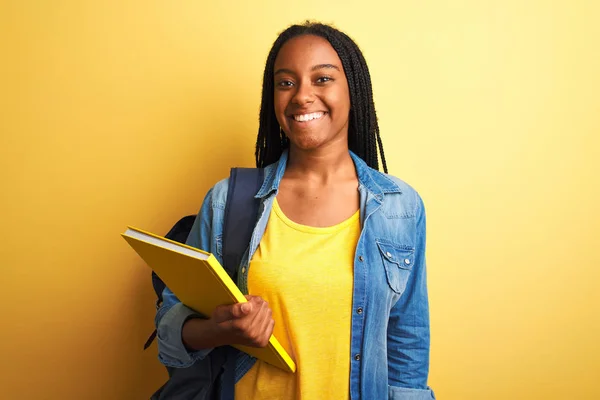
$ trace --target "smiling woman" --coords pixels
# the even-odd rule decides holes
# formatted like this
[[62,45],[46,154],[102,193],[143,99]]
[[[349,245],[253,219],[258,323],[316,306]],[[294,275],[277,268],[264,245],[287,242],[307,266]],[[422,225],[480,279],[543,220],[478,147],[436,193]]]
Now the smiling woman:
[[[379,154],[387,171],[374,105],[369,72],[360,48],[345,34],[327,25],[310,23],[290,27],[280,35],[269,53],[265,69],[256,156],[257,167],[265,169],[264,182],[257,194],[261,211],[246,255],[238,267],[238,286],[247,295],[248,303],[217,307],[211,315],[200,316],[182,304],[167,287],[163,295],[164,302],[157,314],[160,360],[167,366],[180,369],[207,364],[188,381],[188,398],[207,399],[212,377],[208,361],[212,348],[230,345],[264,346],[273,332],[298,366],[295,375],[239,352],[235,358],[235,373],[216,382],[220,399],[313,399],[317,398],[364,399],[434,399],[433,393],[427,385],[429,366],[429,316],[425,266],[425,212],[421,198],[414,189],[398,178],[379,172]],[[222,205],[227,199],[228,181],[220,181],[209,191],[186,243],[217,255],[223,229]]]
[[[316,85],[323,84],[334,78],[333,74],[337,68],[347,86],[347,93],[345,100],[349,101],[350,110],[347,114],[348,148],[373,168],[378,169],[379,164],[377,150],[378,145],[384,172],[388,172],[380,136],[374,104],[370,76],[366,62],[360,50],[354,41],[344,33],[326,25],[308,23],[304,25],[293,25],[281,33],[273,45],[268,55],[263,77],[263,88],[259,130],[256,151],[257,165],[263,167],[277,161],[283,149],[288,147],[289,140],[282,130],[282,122],[276,114],[276,83],[284,86],[293,85],[293,81],[286,82],[276,81],[277,73],[286,73],[295,72],[290,69],[276,64],[283,62],[283,57],[278,57],[282,51],[291,51],[286,44],[299,40],[311,42],[310,53],[300,48],[296,48],[294,57],[299,57],[297,62],[315,56],[311,54],[318,52],[323,58],[312,62],[308,61],[312,72],[317,72]],[[296,62],[286,58],[285,63]]]
[[312,35],[304,35],[291,39],[283,45],[275,61],[274,81],[275,85],[274,98],[276,116],[284,133],[298,150],[308,151],[329,146],[335,146],[337,141],[347,142],[350,107],[349,89],[340,58],[328,41],[321,37]]

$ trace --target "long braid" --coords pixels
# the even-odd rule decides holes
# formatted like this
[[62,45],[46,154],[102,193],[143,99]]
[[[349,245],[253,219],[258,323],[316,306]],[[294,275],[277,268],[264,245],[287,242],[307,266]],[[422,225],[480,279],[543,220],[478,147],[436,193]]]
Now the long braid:
[[281,33],[274,43],[268,55],[263,78],[263,86],[259,125],[255,154],[257,167],[263,167],[277,161],[283,152],[289,145],[289,140],[280,129],[274,110],[274,86],[273,81],[275,60],[283,44],[293,37],[304,35],[315,35],[325,38],[332,46],[340,58],[348,83],[350,95],[350,108],[348,138],[348,147],[372,168],[379,169],[378,150],[382,161],[383,170],[387,173],[387,167],[373,99],[371,80],[367,65],[363,55],[356,43],[344,33],[330,26],[318,23],[307,22],[302,25],[293,25]]

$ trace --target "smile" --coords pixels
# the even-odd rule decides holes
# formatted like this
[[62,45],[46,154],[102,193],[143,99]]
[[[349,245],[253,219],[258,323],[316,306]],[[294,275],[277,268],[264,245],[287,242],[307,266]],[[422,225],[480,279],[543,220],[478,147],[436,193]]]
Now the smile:
[[321,119],[325,114],[324,112],[316,112],[314,113],[298,115],[293,115],[292,117],[295,121],[300,122],[304,122]]

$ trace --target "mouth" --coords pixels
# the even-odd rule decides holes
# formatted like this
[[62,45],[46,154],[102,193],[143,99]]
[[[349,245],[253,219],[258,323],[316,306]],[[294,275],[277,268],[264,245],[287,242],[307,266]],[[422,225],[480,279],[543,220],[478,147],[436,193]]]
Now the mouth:
[[312,121],[316,121],[320,119],[326,114],[328,113],[324,112],[312,112],[314,113],[302,114],[297,114],[289,116],[289,118],[290,118],[297,122],[302,123],[307,123]]

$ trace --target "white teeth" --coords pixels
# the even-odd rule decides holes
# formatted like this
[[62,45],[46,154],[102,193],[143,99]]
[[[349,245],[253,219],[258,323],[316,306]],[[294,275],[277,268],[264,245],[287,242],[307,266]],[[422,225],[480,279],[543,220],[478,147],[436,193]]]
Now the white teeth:
[[311,120],[320,118],[325,114],[322,112],[318,112],[314,113],[301,115],[294,115],[293,117],[295,120],[300,122],[311,121]]

